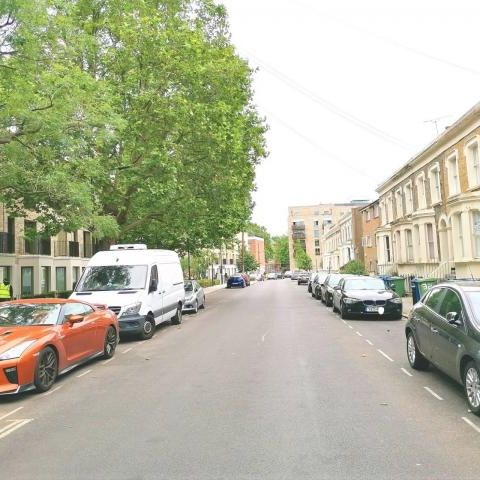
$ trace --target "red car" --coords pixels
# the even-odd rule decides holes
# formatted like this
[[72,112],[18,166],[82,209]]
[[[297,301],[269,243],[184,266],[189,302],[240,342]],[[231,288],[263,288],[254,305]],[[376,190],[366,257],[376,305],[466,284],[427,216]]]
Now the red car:
[[40,393],[49,390],[59,375],[95,357],[111,358],[114,354],[118,341],[119,326],[116,315],[104,306],[97,306],[75,300],[55,299],[25,299],[0,304],[0,394],[12,394],[36,388]]

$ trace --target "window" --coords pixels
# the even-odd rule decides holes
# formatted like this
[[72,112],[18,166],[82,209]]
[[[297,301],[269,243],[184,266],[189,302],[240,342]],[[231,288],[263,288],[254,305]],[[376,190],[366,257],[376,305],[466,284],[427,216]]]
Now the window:
[[56,267],[56,291],[58,292],[67,290],[66,285],[66,267]]
[[465,153],[467,166],[467,171],[469,188],[473,188],[480,185],[480,160],[479,155],[478,140],[474,140],[467,145]]
[[320,231],[318,230],[314,230],[314,236],[315,238],[319,238],[320,236]]
[[405,230],[406,243],[407,257],[407,262],[412,262],[414,261],[413,252],[413,245],[412,230]]
[[448,181],[449,196],[454,196],[460,193],[460,189],[458,169],[457,155],[456,153],[451,156],[447,158],[446,165],[447,165]]
[[434,288],[429,292],[423,301],[423,303],[434,311],[438,313],[439,311],[440,305],[444,295],[445,291],[445,289],[439,288]]
[[317,220],[314,221],[314,226],[319,226],[319,221]]
[[480,258],[480,211],[475,209],[472,213],[472,234],[474,246],[474,251],[473,253],[475,258]]
[[410,181],[409,183],[405,185],[405,190],[404,188],[405,196],[405,214],[409,214],[413,212],[413,196],[412,185]]
[[375,203],[373,207],[373,217],[375,218],[379,217],[379,204],[377,203]]
[[367,209],[366,212],[366,220],[367,222],[371,220],[371,213],[370,209]]
[[441,201],[440,180],[440,169],[437,163],[430,171],[430,181],[431,197],[432,205]]
[[315,243],[315,247],[319,247],[320,245],[320,240],[316,240],[314,241]]
[[390,240],[389,236],[385,236],[385,246],[386,258],[388,263],[391,262],[391,255],[390,244]]
[[462,258],[464,257],[465,253],[464,244],[464,240],[462,222],[461,214],[457,214],[453,217],[454,223],[454,236],[456,239],[456,243],[458,250],[458,255]]
[[436,258],[435,255],[434,237],[433,232],[433,224],[429,223],[425,225],[426,231],[427,252],[427,256],[429,260],[433,260]]
[[41,268],[41,293],[46,293],[50,291],[51,267],[43,266]]
[[403,200],[402,193],[401,189],[398,189],[395,194],[396,210],[396,218],[400,218],[404,216]]
[[27,297],[32,296],[34,292],[33,271],[33,267],[21,267],[21,297]]
[[418,209],[425,209],[426,207],[426,187],[425,176],[422,172],[416,179],[417,199]]
[[320,253],[320,248],[315,248],[315,255],[318,256],[322,253]]
[[446,319],[447,313],[454,312],[458,314],[460,319],[462,319],[462,304],[460,299],[456,293],[453,290],[447,289],[444,296],[438,313]]

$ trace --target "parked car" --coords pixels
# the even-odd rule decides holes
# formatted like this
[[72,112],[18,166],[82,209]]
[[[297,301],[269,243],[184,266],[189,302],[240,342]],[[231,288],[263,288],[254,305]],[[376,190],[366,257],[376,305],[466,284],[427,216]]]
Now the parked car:
[[293,271],[288,270],[286,272],[285,270],[283,277],[286,278],[291,278],[292,272]]
[[317,276],[318,272],[312,272],[309,277],[308,281],[308,285],[307,287],[308,293],[312,293],[312,286],[314,278]]
[[367,276],[343,277],[333,289],[333,310],[341,312],[341,318],[345,319],[353,315],[383,316],[398,320],[402,319],[402,299],[394,291],[387,289],[382,279]]
[[321,299],[321,288],[329,274],[326,272],[319,272],[314,278],[313,282],[312,283],[312,296],[319,300]]
[[247,273],[243,273],[241,274],[245,281],[245,285],[248,286],[250,286],[250,277]]
[[246,282],[244,278],[241,274],[234,274],[228,278],[226,288],[239,287],[243,288],[246,286]]
[[119,336],[119,325],[116,315],[105,306],[97,306],[73,300],[55,298],[47,299],[24,299],[0,304],[0,335],[2,339],[0,343],[0,394],[12,394],[34,389],[40,392],[44,392],[50,389],[59,375],[95,357],[112,358],[115,352]]
[[267,275],[267,280],[274,280],[278,278],[276,273],[274,272],[269,272]]
[[405,329],[408,361],[414,369],[424,369],[431,363],[458,382],[463,385],[469,408],[475,414],[480,415],[480,287],[478,282],[471,282],[466,281],[440,284],[431,288],[411,310]]
[[178,255],[174,251],[149,249],[143,244],[112,245],[109,251],[102,251],[95,254],[90,260],[70,298],[108,305],[118,316],[120,328],[120,335],[135,335],[144,340],[152,337],[158,324],[169,320],[174,324],[180,324],[182,320],[182,310],[185,297],[183,274]]
[[192,311],[197,314],[199,308],[204,309],[206,305],[205,296],[204,290],[200,284],[195,280],[188,280],[184,282],[185,295],[185,299],[182,311]]
[[281,272],[276,272],[276,275],[277,279],[282,279],[284,278],[284,274]]
[[298,277],[301,272],[301,271],[294,270],[296,271],[292,271],[290,278],[292,280],[298,280]]
[[297,283],[298,285],[305,284],[305,285],[308,284],[310,278],[310,274],[307,272],[302,272],[298,275],[297,279]]
[[343,274],[340,274],[329,274],[321,287],[321,299],[323,303],[327,306],[332,306],[334,287],[338,285],[339,281],[347,275]]

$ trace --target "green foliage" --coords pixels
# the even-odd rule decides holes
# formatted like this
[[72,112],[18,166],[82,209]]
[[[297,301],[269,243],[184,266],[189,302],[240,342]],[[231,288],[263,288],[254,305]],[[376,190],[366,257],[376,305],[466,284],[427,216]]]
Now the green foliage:
[[364,265],[361,261],[357,260],[352,260],[350,261],[340,268],[340,272],[343,273],[348,274],[363,275],[367,275],[367,273]]
[[[249,251],[245,249],[241,254],[237,264],[238,271],[243,272],[251,272],[256,270],[259,268],[259,264],[254,257]],[[242,259],[243,256],[243,261]]]
[[282,269],[287,270],[290,268],[289,245],[288,236],[284,235],[285,236],[281,236],[273,237],[272,241],[273,243],[273,257],[276,263],[280,264]]
[[294,249],[295,255],[295,260],[297,267],[298,268],[302,270],[311,270],[312,266],[312,261],[301,244],[297,242]]
[[252,102],[251,70],[245,61],[236,55],[230,42],[225,10],[210,0],[25,0],[0,2],[0,24],[12,21],[0,30],[0,159],[2,174],[0,181],[0,198],[14,214],[21,215],[27,210],[34,210],[48,233],[90,226],[97,237],[105,236],[194,253],[205,247],[213,247],[233,237],[249,219],[252,206],[250,194],[254,187],[255,167],[266,153],[264,140],[265,124],[259,117]]
[[203,279],[197,279],[198,283],[204,288],[212,286],[219,285],[220,284],[220,280],[216,279],[213,280],[213,284],[212,281],[212,279],[205,278]]

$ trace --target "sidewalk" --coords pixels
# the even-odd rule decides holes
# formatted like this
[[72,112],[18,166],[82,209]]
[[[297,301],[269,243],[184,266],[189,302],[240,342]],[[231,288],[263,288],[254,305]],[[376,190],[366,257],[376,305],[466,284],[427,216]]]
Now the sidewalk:
[[403,317],[407,318],[410,311],[413,305],[413,301],[411,296],[407,296],[402,298],[403,304]]

